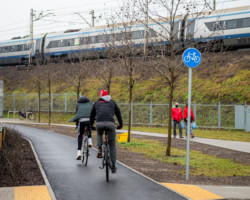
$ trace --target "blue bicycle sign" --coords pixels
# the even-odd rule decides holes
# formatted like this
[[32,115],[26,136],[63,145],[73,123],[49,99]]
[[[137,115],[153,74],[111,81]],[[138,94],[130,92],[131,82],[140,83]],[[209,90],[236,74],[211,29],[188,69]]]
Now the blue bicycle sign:
[[192,68],[196,67],[200,64],[201,60],[201,54],[197,49],[193,48],[188,48],[190,49],[185,50],[182,56],[183,61],[186,66]]

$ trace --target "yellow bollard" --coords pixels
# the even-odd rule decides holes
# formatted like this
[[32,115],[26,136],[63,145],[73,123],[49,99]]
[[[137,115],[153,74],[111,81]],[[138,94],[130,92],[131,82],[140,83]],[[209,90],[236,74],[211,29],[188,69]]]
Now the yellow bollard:
[[118,142],[127,142],[128,138],[128,132],[120,134],[116,137],[118,137]]

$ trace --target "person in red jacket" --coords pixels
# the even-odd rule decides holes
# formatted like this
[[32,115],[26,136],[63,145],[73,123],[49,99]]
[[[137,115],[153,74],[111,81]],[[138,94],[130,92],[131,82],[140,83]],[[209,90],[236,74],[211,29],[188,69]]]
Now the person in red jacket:
[[179,137],[181,138],[185,138],[182,136],[182,132],[181,121],[183,119],[182,110],[179,106],[179,103],[176,102],[175,105],[176,106],[172,108],[172,112],[173,124],[173,130],[174,138],[176,138],[176,126],[178,123],[179,133]]
[[[185,133],[187,137],[187,133],[188,129],[187,130],[188,122],[187,120],[188,116],[188,103],[187,103],[185,108],[183,112],[184,112],[184,116],[185,128]],[[192,122],[195,121],[195,118],[191,107],[191,112],[190,116],[191,114],[190,128],[190,132],[191,138],[194,138],[195,137],[192,130]]]

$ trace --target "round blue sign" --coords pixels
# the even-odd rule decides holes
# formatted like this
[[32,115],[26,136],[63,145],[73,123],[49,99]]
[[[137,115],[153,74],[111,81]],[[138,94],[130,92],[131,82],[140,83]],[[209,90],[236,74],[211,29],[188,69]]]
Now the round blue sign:
[[182,56],[183,61],[186,66],[192,68],[196,67],[200,64],[201,60],[201,54],[197,49],[193,48],[187,48],[189,49],[185,50]]

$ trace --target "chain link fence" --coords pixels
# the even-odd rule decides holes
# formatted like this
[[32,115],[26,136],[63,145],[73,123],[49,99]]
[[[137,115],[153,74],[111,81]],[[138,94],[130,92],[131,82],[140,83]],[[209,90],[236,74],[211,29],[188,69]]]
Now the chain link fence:
[[[237,129],[244,129],[244,125],[238,126],[237,123],[238,115],[237,108],[240,106],[245,108],[248,105],[223,105],[219,103],[210,105],[206,104],[199,104],[193,103],[192,108],[196,119],[196,123],[199,127],[210,128],[222,128],[235,129],[237,126]],[[132,125],[164,126],[168,126],[168,114],[169,104],[142,103],[137,103],[133,102],[131,111]],[[34,111],[39,111],[39,106],[38,95],[31,94],[27,94],[19,95],[14,94],[12,95],[4,95],[4,112],[24,110],[26,111],[30,109]],[[51,94],[51,111],[55,113],[75,113],[76,107],[76,94]],[[49,104],[49,100],[48,95],[42,94],[40,100],[40,110],[43,112],[48,112]],[[120,108],[125,125],[128,121],[128,117],[129,103],[117,103]],[[185,104],[180,104],[180,108],[184,109]],[[244,114],[239,113],[241,117],[243,115],[243,121],[244,119]]]

